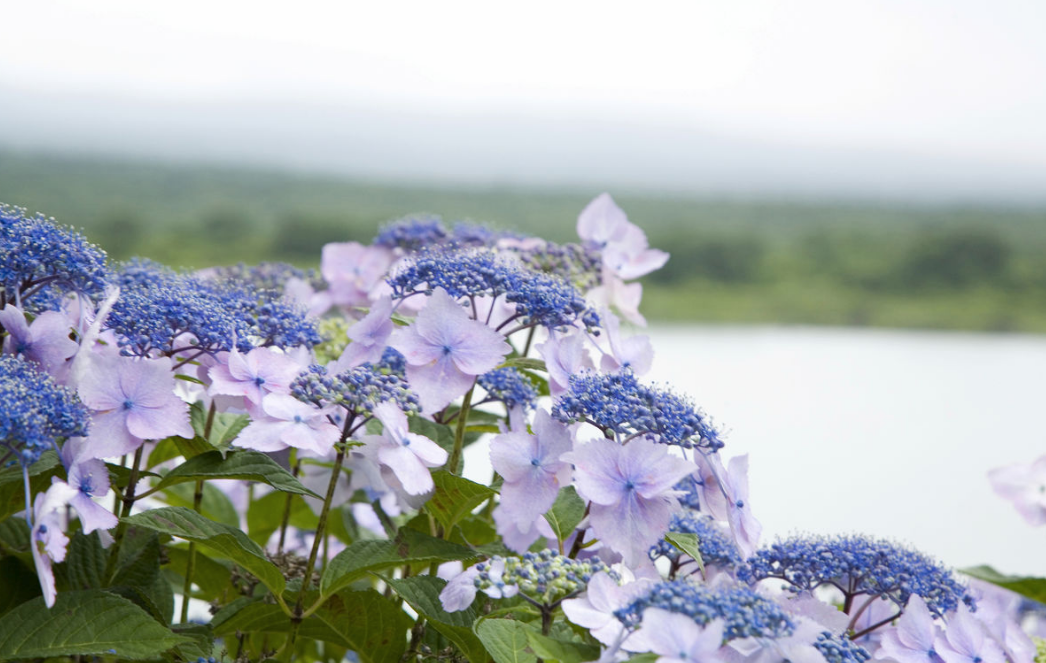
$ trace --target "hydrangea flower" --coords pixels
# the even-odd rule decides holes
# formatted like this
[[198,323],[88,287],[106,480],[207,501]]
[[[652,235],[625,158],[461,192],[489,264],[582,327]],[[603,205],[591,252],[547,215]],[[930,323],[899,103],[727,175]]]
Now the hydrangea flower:
[[991,470],[988,475],[990,483],[997,494],[1013,503],[1014,507],[1029,524],[1035,526],[1046,524],[1046,456],[1042,456],[1029,464],[1017,464]]
[[10,451],[4,458],[14,454],[22,466],[34,463],[44,450],[56,448],[57,439],[87,434],[90,420],[87,408],[82,404],[74,391],[58,384],[35,365],[18,357],[4,356],[0,358],[0,429],[0,443]]
[[624,446],[609,440],[601,439],[577,445],[574,451],[561,457],[575,466],[574,482],[579,495],[590,502],[590,523],[595,536],[622,555],[626,563],[631,566],[646,558],[649,550],[667,530],[671,515],[680,508],[673,487],[679,480],[697,470],[692,463],[668,454],[667,447],[643,439],[635,440]]
[[[691,512],[683,512],[672,516],[668,529],[669,533],[691,533],[697,535],[698,547],[704,565],[731,569],[743,561],[735,544],[716,524],[710,516]],[[650,549],[649,555],[652,560],[665,557],[677,564],[681,557],[689,559],[672,544],[663,539]]]
[[447,230],[439,216],[419,214],[405,217],[386,223],[375,238],[372,244],[389,249],[399,249],[409,253],[444,242],[448,236]]
[[790,538],[758,551],[738,572],[738,578],[753,583],[770,577],[786,581],[788,590],[796,592],[809,592],[820,586],[829,585],[839,588],[844,594],[846,613],[857,596],[881,596],[889,598],[900,608],[904,606],[912,595],[920,595],[933,615],[942,615],[963,603],[972,602],[964,586],[945,568],[921,553],[883,540],[854,535],[833,537],[811,536]]
[[41,215],[28,216],[25,209],[0,203],[0,289],[3,293],[0,302],[20,305],[48,289],[52,297],[60,292],[72,292],[94,298],[101,295],[110,277],[105,253],[74,231],[56,225],[54,221]]
[[367,247],[355,242],[325,244],[322,250],[321,274],[328,283],[331,297],[335,304],[344,307],[369,306],[371,302],[371,293],[377,289],[394,260],[393,252],[382,246]]
[[64,483],[54,483],[45,493],[37,494],[33,504],[32,524],[30,543],[32,556],[47,607],[53,607],[57,592],[51,563],[64,561],[69,540],[63,531],[63,512],[74,490]]
[[552,416],[565,423],[584,422],[591,423],[602,430],[631,438],[640,437],[664,444],[715,451],[723,446],[718,433],[705,416],[688,401],[672,393],[639,383],[631,371],[609,374],[588,372],[572,376],[569,381],[569,390],[558,398],[553,405]]
[[332,374],[325,366],[313,365],[299,375],[291,384],[291,393],[295,398],[319,408],[334,406],[344,409],[350,419],[369,418],[377,405],[386,401],[394,401],[400,409],[406,412],[416,412],[418,408],[418,397],[409,387],[403,375],[402,357],[388,349],[383,355],[382,362],[376,365],[366,364]]
[[291,356],[272,348],[256,348],[245,354],[234,348],[231,352],[217,357],[217,363],[209,369],[208,374],[212,382],[207,391],[212,395],[242,396],[254,406],[260,406],[264,396],[270,393],[289,394],[291,382],[305,368]]
[[875,658],[888,658],[899,663],[941,663],[941,659],[935,648],[935,643],[942,629],[934,623],[933,616],[920,596],[912,594],[905,607],[904,613],[896,622],[895,627],[883,630],[880,642],[880,648]]
[[341,438],[341,430],[328,419],[328,410],[316,408],[289,395],[274,393],[263,397],[261,409],[265,416],[254,420],[234,439],[237,446],[265,452],[279,451],[291,447],[308,451],[320,456],[326,455]]
[[[61,450],[61,459],[67,471],[68,480],[66,484],[72,488],[68,502],[78,513],[84,533],[87,534],[97,529],[105,530],[115,527],[118,523],[118,519],[110,510],[95,502],[93,498],[106,496],[110,488],[110,479],[108,469],[103,461],[90,457],[86,438],[75,437],[66,441]],[[56,477],[53,482],[59,481]]]
[[191,439],[194,435],[189,419],[189,405],[177,397],[171,358],[139,359],[117,356],[97,357],[92,371],[85,374],[79,384],[79,394],[85,405],[93,410],[89,447],[91,455],[96,458],[114,457],[133,452],[147,439],[162,439],[173,435]]
[[404,355],[407,365],[407,379],[413,390],[418,393],[423,412],[436,413],[456,398],[468,391],[478,376],[495,368],[511,350],[502,336],[479,321],[472,320],[450,295],[441,290],[435,290],[428,304],[411,325],[395,329],[389,345]]
[[762,527],[758,520],[754,517],[749,500],[748,473],[748,458],[747,454],[731,458],[726,469],[722,465],[718,454],[697,453],[696,460],[699,470],[699,483],[702,508],[715,518],[728,523],[736,543],[743,554],[750,557],[758,545]]
[[392,312],[392,303],[389,297],[381,297],[374,305],[368,314],[347,330],[347,336],[350,341],[337,361],[335,370],[339,371],[356,367],[363,363],[376,363],[380,361],[395,326],[391,318]]
[[720,659],[719,651],[723,643],[724,631],[724,622],[720,620],[713,620],[704,626],[698,624],[690,617],[658,608],[648,608],[643,615],[641,627],[626,640],[624,647],[632,652],[650,652],[658,654],[658,661],[666,663],[703,663]]
[[588,583],[586,591],[582,596],[565,600],[562,604],[563,611],[570,621],[589,630],[590,634],[602,643],[608,645],[620,641],[626,630],[625,626],[616,616],[617,611],[625,608],[641,597],[647,595],[655,583],[651,578],[633,578],[626,569],[621,583],[607,572],[595,573]]
[[55,311],[46,311],[39,314],[31,324],[27,323],[23,311],[13,304],[0,309],[0,328],[6,330],[7,334],[3,341],[3,351],[8,354],[20,355],[40,365],[42,369],[52,375],[57,375],[59,370],[79,349],[78,343],[70,338],[71,325],[69,319],[62,313]]
[[822,655],[827,663],[864,663],[872,657],[868,651],[845,636],[841,636],[825,631],[820,634],[813,645]]
[[404,491],[411,495],[420,495],[428,493],[435,488],[429,469],[441,466],[447,462],[448,452],[428,438],[419,434],[409,432],[407,416],[392,402],[387,401],[374,408],[374,416],[382,422],[384,429],[381,436],[364,436],[362,440],[372,452],[380,463],[390,469],[399,481]]
[[1004,663],[1006,659],[1002,649],[993,639],[988,636],[984,626],[965,605],[960,605],[955,613],[948,615],[943,636],[938,635],[935,641],[935,649],[945,663]]
[[685,580],[659,582],[628,605],[614,613],[626,627],[633,628],[639,625],[646,610],[650,608],[658,608],[688,616],[699,624],[706,625],[717,619],[722,619],[725,625],[723,637],[727,640],[749,637],[779,638],[790,635],[795,627],[791,619],[778,604],[747,588],[741,587],[727,587],[715,589]]
[[508,367],[494,369],[478,377],[477,384],[487,392],[487,400],[503,402],[508,409],[520,408],[524,410],[531,410],[535,408],[538,396],[538,392],[529,378],[516,368]]

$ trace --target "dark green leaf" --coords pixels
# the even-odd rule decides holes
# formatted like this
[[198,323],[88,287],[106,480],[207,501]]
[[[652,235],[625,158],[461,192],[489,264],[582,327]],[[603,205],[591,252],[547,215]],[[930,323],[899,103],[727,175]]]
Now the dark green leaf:
[[281,595],[286,583],[281,572],[265,555],[262,549],[239,529],[214,522],[189,509],[180,507],[166,507],[151,510],[122,519],[131,526],[142,527],[198,543],[233,561],[255,576],[276,595]]
[[699,542],[697,534],[691,533],[686,533],[672,532],[665,535],[665,540],[667,541],[680,551],[694,559],[698,566],[701,573],[704,574],[705,569],[702,557],[698,546]]
[[280,491],[312,496],[318,499],[322,498],[306,488],[290,473],[265,454],[255,451],[243,450],[230,452],[224,459],[219,451],[212,451],[195,456],[166,474],[156,487],[160,488],[201,479],[238,479],[264,483]]
[[[0,521],[26,508],[22,471],[20,466],[16,465],[0,470]],[[51,477],[56,476],[64,477],[64,471],[55,452],[49,451],[43,453],[39,459],[28,468],[28,473],[30,477],[30,494],[43,493],[51,484]]]
[[[239,528],[240,522],[239,513],[227,495],[220,489],[213,485],[204,483],[200,508],[200,513],[210,519],[228,526]],[[163,489],[162,494],[166,502],[172,506],[191,508],[194,503],[195,483],[191,484],[176,484]]]
[[[200,590],[193,594],[197,598],[209,601],[218,597],[230,589],[231,571],[226,566],[204,554],[198,547],[195,552],[194,573],[194,582]],[[188,548],[168,546],[166,550],[169,561],[167,568],[185,578],[188,555]]]
[[496,663],[535,663],[537,657],[528,649],[530,633],[534,632],[533,628],[519,621],[508,619],[485,619],[476,626],[476,634],[489,652]]
[[410,563],[426,563],[473,559],[477,555],[468,548],[433,537],[409,528],[402,527],[394,540],[382,540],[360,541],[351,544],[328,563],[321,580],[321,593],[325,596],[335,593],[369,571],[378,570]]
[[105,587],[105,574],[108,552],[102,547],[98,532],[93,532],[89,535],[85,535],[81,532],[76,532],[71,538],[64,563],[69,584],[71,588],[84,590],[89,589],[99,589]]
[[2,557],[0,561],[0,606],[0,615],[6,614],[11,609],[33,598],[41,595],[40,583],[35,571],[32,566],[28,566],[16,557]]
[[583,518],[585,510],[585,502],[578,495],[573,486],[568,486],[560,490],[552,507],[544,516],[561,543],[567,539],[574,531]]
[[426,504],[426,510],[433,515],[445,529],[449,529],[483,502],[495,494],[493,490],[485,486],[445,471],[437,471],[432,474],[436,489],[433,495]]
[[1046,579],[1042,578],[1021,576],[1011,576],[1003,575],[987,564],[959,570],[964,574],[996,585],[1015,592],[1023,596],[1042,603],[1046,603]]
[[208,658],[214,656],[215,645],[213,632],[209,625],[203,624],[181,624],[172,627],[172,631],[178,635],[188,638],[189,642],[177,646],[175,650],[181,661],[195,661],[200,658]]
[[8,518],[5,520],[0,521],[0,551],[8,550],[22,552],[30,552],[30,529],[24,518]]
[[471,663],[487,663],[489,657],[481,641],[472,630],[477,617],[475,606],[460,611],[449,613],[444,610],[438,596],[447,582],[439,578],[425,575],[399,579],[386,579],[397,594],[407,602],[414,610],[427,619],[430,625],[456,645]]
[[153,619],[150,615],[128,600],[100,590],[59,592],[54,607],[47,609],[42,596],[24,603],[0,618],[0,661],[75,655],[102,655],[112,653],[124,660],[152,659],[175,646],[188,642],[188,638],[176,635]]
[[[28,468],[28,476],[34,477],[57,470],[60,465],[57,453],[50,450],[45,452],[33,463]],[[0,468],[0,486],[13,483],[21,486],[23,478],[22,466],[16,463],[6,467]]]

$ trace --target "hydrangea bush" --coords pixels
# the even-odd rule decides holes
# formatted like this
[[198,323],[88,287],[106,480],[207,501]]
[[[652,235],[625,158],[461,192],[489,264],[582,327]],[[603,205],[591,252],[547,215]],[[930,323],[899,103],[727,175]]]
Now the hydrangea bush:
[[[0,209],[0,660],[313,661],[495,663],[654,661],[753,663],[862,663],[872,658],[905,663],[1029,663],[1037,647],[1021,627],[1027,608],[1002,588],[969,580],[902,544],[865,536],[800,536],[765,544],[748,498],[747,456],[725,457],[730,447],[709,416],[682,394],[644,380],[654,357],[647,337],[626,332],[642,324],[640,278],[668,260],[604,193],[579,213],[577,243],[566,244],[418,215],[388,223],[369,246],[350,242],[325,245],[319,274],[276,263],[183,272],[141,258],[117,265],[78,233],[12,206]],[[1046,522],[1041,486],[1041,462],[1028,471],[1007,470],[994,478],[1030,520]],[[474,444],[489,445],[489,465],[465,470],[465,449]],[[1029,587],[1000,576],[986,578],[1031,594]]]

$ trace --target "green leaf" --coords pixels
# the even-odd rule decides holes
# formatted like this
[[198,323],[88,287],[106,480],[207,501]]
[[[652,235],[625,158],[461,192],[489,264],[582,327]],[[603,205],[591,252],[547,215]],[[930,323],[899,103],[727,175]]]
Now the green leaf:
[[519,621],[508,619],[485,619],[478,624],[475,630],[477,635],[496,663],[535,663],[537,657],[532,652],[528,650],[530,633],[535,632],[533,628]]
[[682,552],[695,560],[701,573],[704,574],[705,569],[702,557],[699,548],[699,539],[696,533],[688,533],[671,532],[665,535],[665,540]]
[[33,598],[42,595],[39,580],[34,569],[16,557],[2,557],[0,561],[0,588],[4,588],[0,593],[0,617],[17,606]]
[[174,375],[175,379],[179,379],[184,381],[200,385],[207,386],[205,382],[195,377],[189,375],[177,373]]
[[182,456],[181,451],[173,438],[166,438],[157,442],[147,458],[146,468],[152,468],[164,462]]
[[[22,471],[19,464],[0,470],[0,521],[26,508]],[[51,484],[51,476],[64,476],[64,471],[55,452],[48,451],[43,453],[39,459],[28,468],[28,474],[30,478],[30,493],[35,494],[45,492]]]
[[960,572],[967,575],[999,586],[1041,603],[1046,603],[1046,579],[1042,578],[1022,576],[1005,576],[986,564],[975,567],[961,569]]
[[475,508],[495,494],[493,490],[486,486],[471,481],[462,477],[441,470],[432,473],[432,477],[435,484],[435,492],[426,504],[426,510],[434,516],[447,531]]
[[179,507],[164,507],[143,512],[123,519],[128,525],[149,529],[198,543],[233,561],[255,576],[276,595],[281,595],[286,585],[283,575],[277,567],[267,559],[262,549],[239,529],[214,522],[187,508]]
[[113,653],[120,659],[129,660],[153,659],[173,647],[188,642],[188,638],[176,635],[160,624],[139,607],[126,599],[98,590],[59,592],[54,607],[47,609],[42,596],[26,602],[0,618],[0,661],[76,655],[101,655]]
[[[222,490],[213,485],[204,483],[200,508],[200,513],[212,520],[231,527],[239,528],[240,522],[239,514],[229,498]],[[194,503],[195,484],[175,484],[164,489],[162,493],[164,500],[171,506],[191,508]]]
[[319,519],[303,500],[284,493],[273,492],[253,500],[248,507],[247,520],[249,536],[261,545],[265,545],[269,540],[274,532],[279,529],[286,506],[287,500],[291,498],[291,512],[289,521],[291,525],[306,530],[315,529]]
[[560,640],[543,635],[535,630],[528,629],[526,633],[530,649],[539,657],[547,661],[557,661],[561,663],[583,663],[587,661],[594,661],[599,658],[600,650],[598,646]]
[[368,571],[378,570],[410,563],[425,563],[472,559],[477,557],[476,553],[466,547],[439,539],[403,526],[393,540],[358,541],[349,545],[329,562],[323,574],[320,586],[321,594],[327,596],[335,593],[363,575]]
[[78,531],[71,538],[64,563],[69,584],[72,589],[99,589],[105,586],[105,573],[108,554],[101,544],[97,530],[89,535],[85,535]]
[[176,652],[180,658],[175,660],[188,661],[195,661],[200,658],[207,658],[215,655],[215,639],[211,627],[206,624],[180,624],[172,627],[172,631],[181,636],[188,638],[189,642],[176,647]]
[[426,618],[432,627],[455,644],[471,663],[487,663],[489,656],[479,637],[472,630],[477,617],[475,606],[470,607],[465,610],[449,613],[444,610],[438,596],[447,582],[439,578],[425,575],[399,579],[386,579],[389,585],[418,613]]
[[14,551],[25,552],[30,552],[30,529],[24,518],[9,518],[5,520],[0,520],[0,552],[5,549]]
[[[57,454],[53,451],[49,450],[41,454],[37,461],[28,466],[28,476],[33,477],[56,470],[60,464]],[[21,465],[16,463],[7,467],[0,468],[0,486],[11,484],[17,484],[20,488],[23,481],[23,474]]]
[[[220,596],[230,588],[231,570],[221,563],[204,554],[198,547],[195,552],[194,571],[194,583],[200,589],[192,595],[208,602]],[[167,568],[184,578],[188,559],[188,548],[173,546],[167,546],[166,551],[169,562]]]
[[190,407],[190,420],[196,435],[213,448],[223,452],[228,449],[231,443],[242,430],[250,423],[249,415],[229,413],[215,413],[212,419],[209,434],[206,434],[206,424],[209,413],[200,401]]
[[578,495],[573,486],[568,486],[560,490],[552,507],[544,516],[561,544],[573,533],[584,516],[585,508],[585,502]]
[[540,359],[525,357],[512,357],[503,362],[499,367],[512,367],[521,369],[542,371],[547,373],[547,367],[545,361]]
[[280,491],[311,496],[318,499],[322,498],[306,488],[289,472],[280,466],[268,456],[260,452],[244,450],[231,452],[223,458],[219,451],[212,451],[195,456],[166,474],[156,487],[161,489],[171,485],[203,479],[237,479],[264,483]]
[[[365,663],[397,663],[406,649],[406,634],[412,625],[412,620],[393,603],[374,590],[370,589],[359,592],[344,592],[330,597],[324,605],[311,616],[302,621],[299,632],[302,637],[320,640],[356,650]],[[212,626],[217,637],[226,636],[241,632],[264,632],[287,633],[291,627],[291,621],[277,606],[259,602],[245,603],[236,610],[224,610],[215,616]]]

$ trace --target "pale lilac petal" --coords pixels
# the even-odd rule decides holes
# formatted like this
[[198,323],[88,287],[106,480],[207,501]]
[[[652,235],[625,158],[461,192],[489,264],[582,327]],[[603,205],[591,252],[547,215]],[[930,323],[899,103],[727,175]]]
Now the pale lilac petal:
[[532,441],[533,436],[525,432],[513,432],[495,436],[490,443],[490,459],[493,469],[497,472],[508,482],[520,481],[534,467],[531,463],[534,457],[534,453]]
[[932,649],[937,630],[933,618],[924,601],[919,595],[912,594],[904,609],[904,613],[897,623],[897,636],[899,641],[909,649],[927,651]]
[[442,357],[437,363],[421,366],[408,365],[406,371],[409,387],[418,394],[422,412],[429,415],[438,412],[457,398],[465,394],[475,381],[475,377],[460,372],[451,360]]
[[475,581],[478,576],[479,572],[475,567],[471,567],[448,582],[440,594],[440,600],[444,610],[448,612],[456,612],[466,609],[474,602],[476,595]]
[[605,505],[616,505],[626,496],[625,481],[622,477],[618,465],[621,447],[616,442],[600,439],[577,445],[574,451],[563,457],[575,466],[574,480],[576,489],[581,497],[596,504]]
[[144,439],[161,439],[171,436],[177,436],[190,439],[195,435],[190,422],[188,404],[175,397],[172,392],[170,401],[159,407],[135,407],[129,410],[126,421],[128,429],[132,435]]
[[378,450],[377,455],[381,463],[391,469],[403,487],[405,491],[412,495],[418,495],[426,493],[435,487],[429,470],[413,452],[408,447],[383,445]]
[[647,553],[651,546],[655,545],[668,529],[671,514],[678,509],[678,503],[672,498],[667,497],[652,499],[643,498],[632,491],[618,504],[610,506],[592,503],[590,513],[590,520],[594,535],[614,550],[621,553],[626,564],[634,565],[647,557]]
[[240,432],[235,441],[235,446],[265,452],[271,452],[286,449],[288,445],[281,441],[283,432],[290,424],[286,421],[274,419],[256,419]]
[[447,451],[428,438],[419,434],[410,433],[406,433],[405,437],[409,442],[409,450],[425,465],[430,468],[439,467],[446,463],[449,455]]
[[390,335],[389,346],[403,354],[408,365],[428,365],[440,359],[444,354],[443,348],[422,337],[415,326],[399,327]]
[[142,444],[143,440],[134,436],[129,432],[126,421],[128,413],[120,408],[109,412],[93,413],[89,433],[86,452],[93,458],[112,458],[133,452]]
[[391,297],[381,297],[371,309],[369,313],[357,323],[348,329],[347,334],[352,343],[348,345],[339,360],[339,366],[343,366],[342,370],[355,367],[363,363],[374,363],[380,360],[383,352],[395,327],[391,319],[392,309]]
[[96,529],[107,530],[117,526],[118,520],[110,510],[97,503],[87,495],[81,492],[72,498],[70,503],[77,511],[84,533],[88,534]]
[[654,498],[671,490],[680,480],[696,471],[697,467],[689,461],[669,454],[666,446],[644,439],[637,439],[622,447],[619,456],[619,467],[623,474],[631,478],[637,492],[644,498]]
[[629,223],[623,210],[617,206],[609,194],[603,193],[598,196],[587,205],[579,215],[577,223],[577,232],[579,237],[587,242],[602,248],[608,243],[622,239]]

